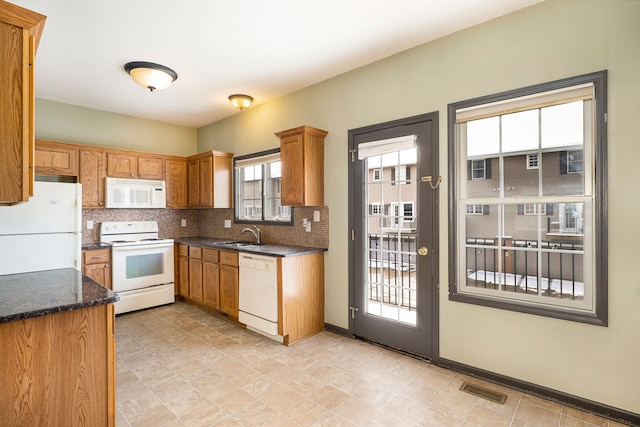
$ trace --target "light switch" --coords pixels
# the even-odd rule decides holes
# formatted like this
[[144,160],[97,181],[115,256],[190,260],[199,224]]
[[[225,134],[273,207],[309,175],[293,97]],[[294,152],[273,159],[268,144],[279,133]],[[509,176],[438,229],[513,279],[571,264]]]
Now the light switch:
[[182,227],[186,227],[187,226],[187,222],[186,219],[182,219],[181,221],[181,225]]
[[224,228],[231,228],[231,220],[224,220]]
[[313,210],[313,221],[316,222],[320,222],[320,211],[315,210],[314,212]]
[[87,228],[88,230],[92,230],[94,227],[94,221],[90,220],[88,220],[87,223]]

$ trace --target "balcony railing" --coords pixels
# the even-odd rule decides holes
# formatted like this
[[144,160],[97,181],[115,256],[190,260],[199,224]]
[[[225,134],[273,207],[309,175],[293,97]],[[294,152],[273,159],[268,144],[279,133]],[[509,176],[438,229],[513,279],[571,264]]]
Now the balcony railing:
[[509,292],[525,293],[564,299],[565,298],[580,300],[584,298],[583,267],[584,248],[582,241],[530,240],[502,238],[500,247],[497,239],[472,237],[466,239],[467,255],[467,286],[480,287]]
[[395,228],[388,233],[374,234],[368,234],[368,270],[367,283],[370,301],[399,306],[403,309],[412,311],[416,310],[416,241],[415,230],[408,229],[404,230]]

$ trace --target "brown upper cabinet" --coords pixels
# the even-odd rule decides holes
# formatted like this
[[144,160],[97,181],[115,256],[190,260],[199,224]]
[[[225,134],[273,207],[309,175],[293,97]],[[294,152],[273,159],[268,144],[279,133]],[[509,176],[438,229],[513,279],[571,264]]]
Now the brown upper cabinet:
[[34,58],[44,26],[46,16],[28,10],[4,1],[0,1],[0,115],[2,122],[0,131],[0,205],[10,205],[26,201],[33,193],[34,169]]
[[107,165],[106,163],[107,153],[96,150],[79,150],[80,166],[79,180],[82,185],[82,205],[86,208],[100,208],[105,206],[105,179],[107,175]]
[[108,153],[107,160],[107,174],[109,177],[122,178],[147,179],[154,180],[164,180],[165,176],[164,170],[165,164],[163,157],[147,156],[142,156],[131,154]]
[[188,158],[187,162],[188,176],[188,207],[232,208],[232,160],[233,154],[229,153],[212,150]]
[[37,140],[35,147],[35,174],[44,174],[74,176],[78,176],[78,150],[70,147],[66,144]]
[[180,159],[166,159],[165,163],[166,167],[166,179],[167,201],[167,207],[177,208],[188,207],[188,193],[187,170],[187,163],[186,159]]
[[282,169],[281,186],[282,190],[281,197],[281,204],[287,206],[324,206],[324,138],[328,132],[308,126],[301,126],[296,128],[274,133],[280,140],[281,159]]

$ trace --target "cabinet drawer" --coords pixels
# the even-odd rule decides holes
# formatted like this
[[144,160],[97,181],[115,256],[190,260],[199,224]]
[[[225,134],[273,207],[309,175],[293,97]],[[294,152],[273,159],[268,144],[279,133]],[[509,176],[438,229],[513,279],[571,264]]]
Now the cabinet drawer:
[[179,244],[178,247],[178,255],[181,256],[188,257],[189,253],[189,246],[186,244]]
[[202,257],[202,249],[201,247],[193,246],[189,246],[189,257],[192,258],[201,259]]
[[88,250],[83,251],[83,265],[96,264],[101,263],[105,263],[110,262],[111,249],[109,248],[102,249]]
[[217,249],[203,248],[203,260],[206,262],[216,263],[218,262],[218,258],[219,252]]
[[219,263],[223,265],[226,265],[236,267],[238,266],[238,252],[226,251],[220,251],[219,256]]

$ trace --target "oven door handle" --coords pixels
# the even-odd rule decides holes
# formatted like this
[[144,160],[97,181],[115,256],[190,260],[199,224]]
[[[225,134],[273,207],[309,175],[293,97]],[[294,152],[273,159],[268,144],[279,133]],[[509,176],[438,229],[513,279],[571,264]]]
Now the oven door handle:
[[173,247],[175,245],[172,243],[167,243],[163,244],[142,245],[122,246],[113,246],[111,251],[136,251],[149,249],[153,249],[169,247]]

